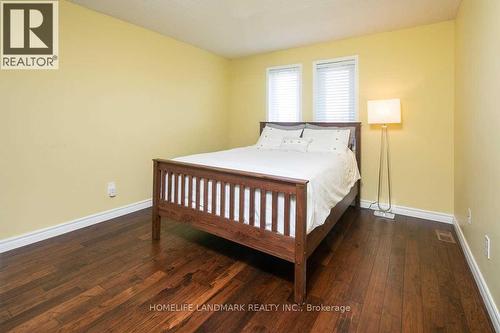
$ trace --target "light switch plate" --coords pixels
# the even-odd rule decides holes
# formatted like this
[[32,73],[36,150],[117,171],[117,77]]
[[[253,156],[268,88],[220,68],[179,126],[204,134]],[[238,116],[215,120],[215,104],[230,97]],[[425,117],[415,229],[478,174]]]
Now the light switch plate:
[[115,182],[109,182],[107,185],[107,193],[109,197],[115,197],[117,195],[116,186]]

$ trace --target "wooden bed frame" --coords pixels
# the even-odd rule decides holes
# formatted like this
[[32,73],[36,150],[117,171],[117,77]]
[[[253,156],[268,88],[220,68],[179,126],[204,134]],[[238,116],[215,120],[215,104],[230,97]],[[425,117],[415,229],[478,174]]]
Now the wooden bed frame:
[[[307,180],[288,178],[257,173],[212,167],[161,159],[154,159],[152,234],[154,241],[160,239],[161,217],[170,218],[177,221],[186,223],[198,229],[244,245],[291,262],[295,265],[294,300],[300,304],[305,303],[306,291],[306,261],[350,205],[360,208],[360,180],[350,191],[332,210],[325,223],[306,234],[307,212]],[[243,214],[239,214],[239,219],[235,220],[235,201],[239,202],[239,207],[255,212],[255,191],[263,191],[272,193],[272,230],[265,230],[265,224],[256,225],[253,214],[249,214],[249,224],[243,223]],[[208,203],[200,207],[200,196],[203,195],[203,203],[207,203],[208,187],[212,185],[212,193],[215,193],[217,184],[221,184],[222,189],[229,183],[229,195],[212,195],[211,207],[219,207],[223,213],[229,203],[229,218],[207,211]],[[315,125],[333,127],[355,127],[355,153],[359,169],[361,165],[361,139],[359,122],[340,123],[308,122]],[[278,211],[278,193],[284,194],[284,234],[278,233],[277,229]],[[290,200],[294,197],[296,201],[295,221],[295,237],[290,236]],[[235,187],[250,189],[249,207],[245,208],[244,195],[235,200]],[[303,122],[284,123],[272,122],[260,122],[260,133],[267,124],[276,124],[288,126],[307,124]],[[260,216],[265,216],[267,202],[261,198],[260,209]],[[195,198],[194,206],[185,201],[186,182],[188,182],[188,198]],[[203,179],[203,193],[200,187],[200,179]]]

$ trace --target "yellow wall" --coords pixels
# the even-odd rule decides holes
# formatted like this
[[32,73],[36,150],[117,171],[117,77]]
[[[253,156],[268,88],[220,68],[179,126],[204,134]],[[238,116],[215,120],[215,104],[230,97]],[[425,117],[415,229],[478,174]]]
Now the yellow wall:
[[[475,258],[497,304],[500,298],[500,225],[498,206],[500,183],[500,21],[500,1],[484,0],[463,0],[456,21],[456,94],[455,133],[455,215],[463,231]],[[484,234],[490,235],[492,247],[492,257],[489,261],[483,254]],[[472,224],[466,224],[468,207],[472,209]]]
[[[228,61],[211,53],[64,1],[60,1],[60,69],[53,71],[0,71],[0,239],[69,221],[69,220],[146,199],[151,197],[152,164],[151,159],[226,148]],[[111,199],[106,196],[106,183],[112,180],[117,181],[118,197]]]
[[372,200],[376,198],[380,129],[366,124],[366,103],[367,99],[401,98],[403,124],[390,128],[392,159],[393,201],[398,205],[448,213],[453,212],[453,119],[454,97],[454,21],[414,28],[313,45],[243,58],[231,61],[230,88],[230,145],[235,146],[253,144],[258,138],[258,122],[266,119],[266,68],[272,66],[301,63],[303,67],[303,94],[302,107],[305,120],[312,120],[312,61],[359,54],[359,85],[360,119],[363,123],[362,175],[363,179],[362,198]]

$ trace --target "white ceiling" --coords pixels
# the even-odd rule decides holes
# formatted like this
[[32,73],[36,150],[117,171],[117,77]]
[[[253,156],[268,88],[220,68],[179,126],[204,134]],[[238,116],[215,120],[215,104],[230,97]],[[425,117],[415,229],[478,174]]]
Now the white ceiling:
[[104,0],[70,0],[73,2],[191,44],[229,58],[233,58],[319,42],[409,27],[452,19],[455,17],[460,0]]

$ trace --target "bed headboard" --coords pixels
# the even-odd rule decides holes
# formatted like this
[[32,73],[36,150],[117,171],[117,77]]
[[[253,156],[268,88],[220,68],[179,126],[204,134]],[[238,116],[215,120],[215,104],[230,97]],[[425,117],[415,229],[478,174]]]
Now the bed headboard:
[[332,127],[355,127],[355,148],[352,150],[355,152],[356,158],[358,164],[358,168],[361,169],[361,122],[260,122],[260,134],[267,124],[275,124],[283,126],[292,126],[309,124],[317,126]]

